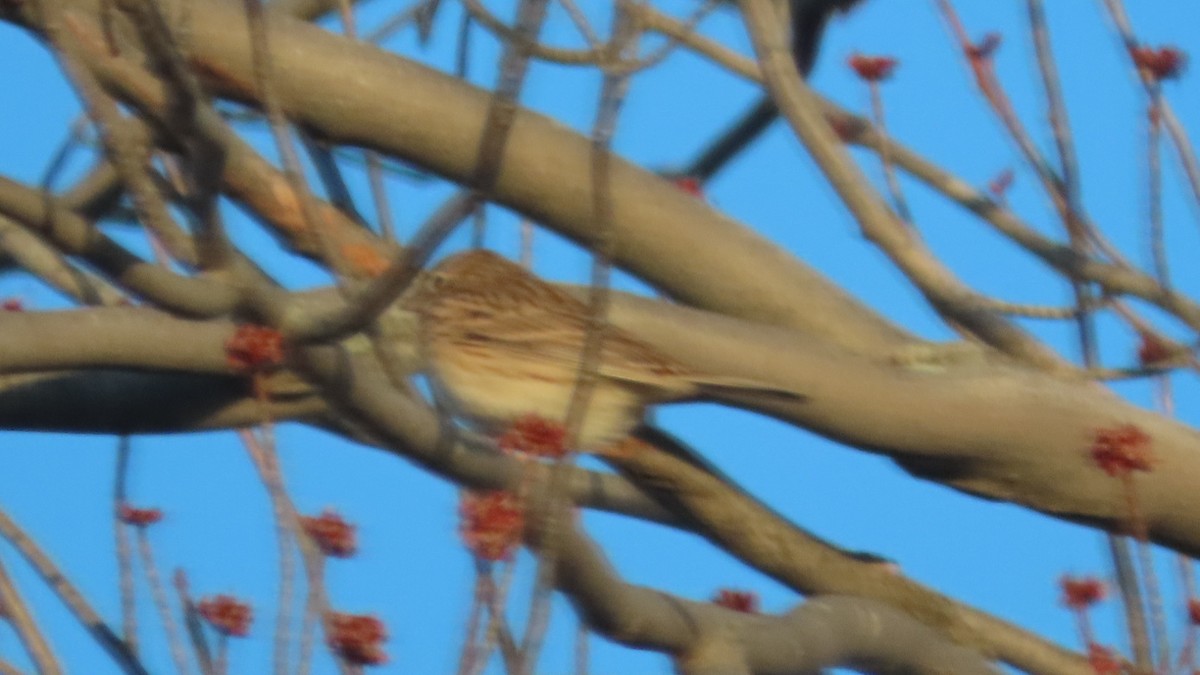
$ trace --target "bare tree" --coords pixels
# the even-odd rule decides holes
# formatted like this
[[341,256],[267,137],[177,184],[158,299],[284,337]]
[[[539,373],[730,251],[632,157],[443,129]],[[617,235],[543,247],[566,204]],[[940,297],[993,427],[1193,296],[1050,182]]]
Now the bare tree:
[[[682,673],[800,673],[841,666],[872,672],[998,672],[999,663],[1030,673],[1192,672],[1192,641],[1172,645],[1168,620],[1188,607],[1161,590],[1151,546],[1172,550],[1186,571],[1200,546],[1196,431],[1172,418],[1169,382],[1176,370],[1193,369],[1200,307],[1170,274],[1165,243],[1159,148],[1179,161],[1183,198],[1200,204],[1200,168],[1162,84],[1180,74],[1182,52],[1140,42],[1117,0],[1102,5],[1146,94],[1149,264],[1140,266],[1107,239],[1083,204],[1078,156],[1041,1],[1022,2],[1047,108],[1032,115],[1016,112],[995,69],[996,36],[974,37],[947,0],[934,2],[981,93],[1052,211],[1055,229],[1034,226],[1006,203],[1007,176],[982,190],[888,135],[880,86],[896,63],[887,57],[859,55],[850,60],[873,104],[864,117],[823,98],[806,83],[831,16],[872,7],[853,0],[698,2],[681,17],[633,0],[605,4],[605,27],[572,2],[519,1],[511,18],[476,0],[397,7],[375,35],[359,32],[351,1],[0,0],[0,18],[33,34],[53,55],[85,111],[41,185],[0,176],[0,246],[6,271],[39,280],[79,306],[70,312],[10,311],[0,315],[0,424],[6,429],[128,436],[237,429],[275,510],[281,564],[274,651],[274,672],[308,672],[318,631],[344,673],[382,662],[383,625],[371,617],[342,613],[322,582],[326,557],[353,552],[353,530],[334,513],[303,517],[290,500],[275,452],[275,425],[292,422],[390,453],[463,490],[463,534],[477,561],[476,600],[460,672],[479,672],[495,648],[507,672],[534,673],[551,590],[567,597],[586,629],[622,645],[660,652]],[[571,439],[587,428],[588,400],[649,388],[635,373],[606,371],[605,352],[622,339],[683,369],[791,396],[765,396],[744,386],[702,389],[707,396],[887,458],[916,478],[1096,529],[1107,534],[1132,645],[1124,659],[1085,632],[1078,652],[909,579],[875,556],[842,550],[779,514],[678,441],[647,425],[600,455],[616,473],[578,463]],[[411,378],[429,370],[428,313],[409,300],[438,279],[421,271],[454,228],[470,228],[478,245],[487,226],[516,214],[526,234],[552,230],[592,254],[592,284],[541,292],[574,312],[569,413],[511,420],[488,436],[463,423],[462,389],[426,398]],[[857,226],[959,339],[932,343],[868,307],[803,261],[694,193],[778,115]],[[168,590],[145,532],[161,514],[127,503],[123,448],[112,502],[125,605],[120,630],[109,624],[14,521],[0,513],[0,531],[71,608],[120,669],[144,673],[132,599],[134,556],[144,569],[179,672],[223,672],[228,639],[246,631],[247,610],[231,597],[194,598],[183,573]],[[763,98],[679,172],[641,166],[611,151],[627,87],[685,51],[761,89]],[[572,512],[600,510],[685,530],[806,598],[782,614],[758,613],[735,591],[708,602],[629,583]],[[1010,302],[973,288],[925,240],[905,192],[916,186],[963,211],[1060,280],[1036,306]],[[545,64],[586,69],[601,81],[591,129],[581,133],[520,105],[529,70]],[[0,604],[39,672],[64,672],[48,637],[0,566]],[[519,543],[537,560],[530,618],[520,633],[506,620],[507,560]],[[449,196],[418,228],[395,225],[386,184],[403,179]],[[398,29],[461,49],[458,73],[441,72],[379,45]],[[463,78],[470,36],[482,33],[501,46],[488,90]],[[742,17],[753,54],[740,53],[696,28],[717,10]],[[1159,411],[1138,407],[1112,393],[1105,380],[1151,378],[1164,392]],[[301,260],[320,266],[335,282],[325,290],[293,291],[271,272]],[[1098,350],[1099,326],[1139,336],[1139,356],[1113,365]],[[1028,328],[1028,317],[1067,325],[1079,349],[1062,352]],[[530,352],[532,338],[476,330],[470,347]],[[1087,607],[1101,591],[1089,580],[1066,580],[1064,594],[1085,627]],[[657,290],[655,299],[609,289],[611,265]],[[566,12],[577,33],[559,44],[540,30],[550,10]],[[76,149],[90,157],[89,169],[68,183],[58,166]],[[242,246],[239,230],[253,227],[278,241],[277,251]],[[852,147],[885,178],[877,189],[848,150]],[[496,395],[518,397],[519,384],[505,380]],[[155,253],[143,257],[128,242],[134,236]],[[444,17],[462,13],[457,36]]]

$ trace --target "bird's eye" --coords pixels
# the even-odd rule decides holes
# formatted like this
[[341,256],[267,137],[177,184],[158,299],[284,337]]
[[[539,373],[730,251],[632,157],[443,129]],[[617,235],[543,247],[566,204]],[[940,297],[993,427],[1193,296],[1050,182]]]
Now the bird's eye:
[[426,284],[427,289],[432,292],[436,292],[445,288],[448,284],[449,279],[443,272],[433,271],[428,273]]

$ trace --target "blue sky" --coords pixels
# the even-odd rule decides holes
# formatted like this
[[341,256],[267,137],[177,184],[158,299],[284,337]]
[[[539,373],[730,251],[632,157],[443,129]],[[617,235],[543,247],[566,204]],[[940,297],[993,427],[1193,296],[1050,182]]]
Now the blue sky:
[[[878,552],[898,561],[906,574],[962,601],[1076,647],[1071,616],[1058,606],[1056,580],[1064,572],[1108,573],[1101,535],[1003,504],[987,503],[909,477],[890,462],[764,418],[705,404],[664,408],[658,419],[783,513],[841,546]],[[395,457],[296,426],[279,429],[279,445],[289,490],[303,512],[333,506],[360,527],[361,555],[330,564],[328,582],[335,605],[348,611],[377,613],[390,627],[392,663],[378,672],[437,673],[454,669],[471,597],[471,562],[456,538],[456,491]],[[979,96],[932,3],[869,0],[857,13],[832,23],[813,86],[850,109],[865,111],[868,91],[844,66],[850,52],[893,55],[901,65],[884,89],[891,135],[980,187],[1007,167],[1017,172],[1009,200],[1017,212],[1047,234],[1060,233],[1050,203]],[[133,503],[163,508],[168,517],[150,533],[162,569],[186,568],[195,594],[230,593],[251,599],[258,612],[254,634],[233,651],[234,672],[263,672],[270,656],[277,557],[267,497],[234,434],[224,433],[135,439],[130,488]],[[952,337],[898,272],[866,241],[785,126],[779,123],[708,187],[709,202],[791,251],[892,320],[931,340]],[[1095,221],[1135,260],[1146,261],[1142,224],[1147,205],[1143,95],[1099,3],[1046,2],[1083,171],[1084,204]],[[115,626],[119,619],[110,507],[116,438],[5,432],[0,449],[0,506],[32,533]],[[666,169],[680,165],[756,96],[750,86],[682,53],[634,82],[618,128],[615,149],[641,165]],[[757,591],[766,611],[783,611],[800,600],[793,593],[723,555],[696,537],[590,512],[583,522],[627,580],[702,600],[723,586]],[[44,50],[27,36],[0,25],[0,86],[7,96],[0,106],[0,172],[36,183],[80,108]],[[913,181],[903,182],[918,228],[932,247],[968,285],[1006,300],[1046,304],[1065,303],[1069,290],[1040,265]],[[1052,148],[1024,19],[1024,2],[971,2],[959,8],[973,36],[996,30],[1005,37],[996,67],[1018,111],[1044,149]],[[537,65],[524,94],[524,103],[582,131],[591,127],[599,77],[581,70]],[[0,552],[71,672],[104,673],[102,656],[7,545]],[[1186,195],[1174,155],[1164,151],[1167,228],[1177,287],[1195,293],[1199,279],[1188,263],[1197,243],[1198,208]],[[1128,3],[1135,29],[1151,45],[1173,44],[1196,53],[1200,3]],[[396,178],[389,185],[402,231],[411,232],[448,189]],[[670,673],[666,660],[592,639],[593,673]],[[586,280],[586,257],[550,235],[538,235],[535,267],[550,278]],[[451,68],[458,7],[447,2],[433,47],[421,52],[408,31],[386,45],[441,68]],[[575,620],[559,602],[539,673],[569,673]],[[1193,75],[1166,87],[1168,97],[1192,134],[1200,133],[1200,90]],[[19,296],[33,309],[61,307],[61,299],[29,279],[0,277],[0,297]],[[330,282],[311,265],[276,257],[266,267],[297,289]],[[144,588],[140,613],[152,672],[171,672]],[[1101,345],[1109,363],[1127,364],[1135,340],[1126,328],[1104,320]],[[704,32],[749,52],[736,12],[722,11],[703,24]],[[485,85],[493,81],[496,45],[477,31],[470,78]],[[510,254],[517,246],[515,219],[502,213],[493,219],[488,245]],[[1187,377],[1175,381],[1179,416],[1195,425],[1196,383]],[[1074,357],[1070,327],[1029,322],[1028,327]],[[274,252],[272,243],[238,223],[230,208],[231,228],[250,252]],[[0,626],[0,658],[26,665],[15,634]],[[561,10],[554,10],[545,33],[552,42],[575,40]],[[1111,603],[1099,623],[1103,642],[1123,644]],[[1141,405],[1153,405],[1148,383],[1130,383],[1117,390]],[[364,8],[362,26],[376,24],[394,4],[375,2]],[[528,579],[520,576],[510,604],[519,609],[528,598]],[[857,153],[868,176],[880,181],[878,162]],[[671,0],[662,6],[688,9],[691,0]],[[334,672],[325,656],[314,672]],[[251,132],[269,156],[264,133]]]

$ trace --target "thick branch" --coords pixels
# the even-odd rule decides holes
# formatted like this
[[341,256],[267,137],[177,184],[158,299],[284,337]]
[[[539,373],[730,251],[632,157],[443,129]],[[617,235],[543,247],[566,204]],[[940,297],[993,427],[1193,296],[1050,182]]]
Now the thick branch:
[[[853,446],[889,455],[911,473],[984,497],[1009,501],[1077,522],[1121,532],[1126,516],[1120,485],[1091,463],[1087,452],[1098,429],[1134,423],[1152,438],[1158,463],[1155,470],[1138,478],[1138,487],[1152,539],[1192,555],[1200,553],[1200,496],[1193,488],[1200,480],[1200,459],[1195,452],[1195,430],[1129,404],[1092,382],[1060,378],[1015,366],[981,349],[938,349],[895,355],[891,361],[868,360],[788,330],[765,328],[723,317],[654,302],[615,298],[611,320],[706,372],[752,377],[808,396],[803,403],[770,404],[751,398],[730,402],[766,413]],[[169,368],[226,374],[222,345],[233,329],[231,323],[182,321],[141,309],[89,309],[60,315],[20,314],[0,315],[0,370],[92,367]],[[388,433],[379,436],[442,473],[444,457],[434,451],[438,441],[437,417],[423,405],[397,394],[377,365],[352,369],[330,353],[309,366],[325,392],[345,396],[338,408],[353,419],[365,416]],[[368,341],[357,337],[347,343],[344,358],[374,358]],[[402,330],[389,334],[399,352],[411,351],[410,334]],[[466,482],[493,480],[471,470],[459,477]]]
[[[616,262],[687,303],[736,316],[812,331],[857,351],[881,354],[907,338],[904,332],[863,307],[838,287],[746,227],[723,216],[653,174],[615,158],[610,165]],[[490,95],[456,79],[302,22],[275,16],[270,25],[273,57],[278,65],[278,92],[288,117],[339,143],[372,147],[463,184],[470,180]],[[587,242],[595,234],[591,202],[591,148],[587,139],[545,117],[519,109],[491,197],[572,238]],[[190,12],[191,58],[219,94],[253,101],[252,71],[244,16],[235,2],[212,0]],[[99,0],[72,0],[68,3],[98,31]],[[349,79],[336,64],[344,64],[356,74]]]
[[[262,422],[263,404],[254,397],[246,378],[182,373],[158,373],[102,369],[84,371],[0,376],[0,428],[12,430],[112,434],[160,434],[253,426]],[[313,393],[292,395],[274,393],[267,409],[273,420],[321,422],[328,413],[328,406]]]
[[[899,668],[904,672],[928,672],[983,673],[995,673],[977,653],[949,642],[939,633],[892,607],[858,598],[829,596],[809,602],[794,611],[779,616],[742,613],[707,603],[698,603],[625,582],[594,543],[574,525],[553,529],[556,538],[556,586],[568,597],[591,628],[624,645],[664,652],[673,657],[682,673],[751,672],[756,674],[810,672],[829,667]],[[545,543],[540,524],[560,522],[535,508],[528,518],[527,539],[535,549]],[[1041,672],[1084,673],[1088,670],[1079,662],[1076,668],[1066,667]]]
[[164,267],[144,261],[102,233],[92,224],[62,206],[57,200],[33,189],[0,176],[0,217],[6,217],[50,241],[63,253],[81,257],[115,283],[140,296],[152,298],[178,311],[202,317],[226,313],[236,299],[228,286],[210,278],[184,277]]
[[719,547],[798,592],[807,595],[843,594],[882,602],[925,624],[967,649],[1034,673],[1065,673],[1086,672],[1083,659],[1027,631],[962,604],[891,571],[874,562],[859,560],[784,520],[749,496],[732,489],[685,461],[660,453],[647,452],[629,445],[608,460],[623,470],[672,494],[697,523],[697,531]]

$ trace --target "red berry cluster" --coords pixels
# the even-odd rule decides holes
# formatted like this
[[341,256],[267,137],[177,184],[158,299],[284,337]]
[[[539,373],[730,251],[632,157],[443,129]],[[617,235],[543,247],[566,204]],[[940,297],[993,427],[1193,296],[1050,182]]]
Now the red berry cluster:
[[343,558],[351,557],[357,551],[356,531],[354,526],[348,523],[335,511],[331,509],[326,509],[317,517],[301,516],[301,524],[306,533],[313,539],[324,554],[328,556]]
[[1010,168],[1004,170],[988,183],[988,189],[996,199],[1003,199],[1014,181],[1015,176],[1012,169]]
[[1182,72],[1187,63],[1187,56],[1178,48],[1169,46],[1156,49],[1145,46],[1132,47],[1130,52],[1137,66],[1146,70],[1156,80],[1161,80],[1177,78]]
[[1119,675],[1125,672],[1122,663],[1122,659],[1111,649],[1098,644],[1093,643],[1088,645],[1088,659],[1089,663],[1097,675]]
[[1107,588],[1103,582],[1093,577],[1078,578],[1064,575],[1059,582],[1063,592],[1062,603],[1073,610],[1083,610],[1104,599],[1107,593]]
[[1002,37],[999,33],[993,32],[989,32],[978,42],[973,44],[968,47],[968,56],[973,60],[989,59],[996,51],[1002,43]]
[[841,141],[848,142],[855,140],[866,130],[866,126],[861,120],[857,119],[850,115],[830,114],[826,118],[831,128]]
[[1188,617],[1191,624],[1196,625],[1200,625],[1200,599],[1193,598],[1188,601],[1187,605]]
[[566,431],[561,423],[545,419],[535,414],[529,414],[515,420],[497,442],[502,451],[558,460],[566,453]]
[[714,604],[728,608],[737,611],[747,613],[758,613],[759,601],[758,596],[753,592],[730,589],[720,589],[712,601]]
[[226,361],[233,370],[241,372],[256,372],[280,365],[284,360],[284,346],[282,334],[273,328],[252,324],[243,324],[238,327],[234,335],[225,342]]
[[704,198],[704,185],[701,179],[694,176],[679,176],[672,179],[672,183],[681,190],[695,197],[702,199]]
[[159,522],[163,516],[162,510],[155,508],[136,508],[124,503],[119,506],[117,515],[119,520],[125,524],[137,527],[144,527]]
[[1132,471],[1150,471],[1153,465],[1153,456],[1149,447],[1150,437],[1138,427],[1131,424],[1127,424],[1115,427],[1099,429],[1095,432],[1093,444],[1090,450],[1090,455],[1097,466],[1111,476],[1116,477],[1128,476]]
[[1149,366],[1169,359],[1172,355],[1171,350],[1165,341],[1155,335],[1148,333],[1142,333],[1138,351],[1138,355],[1139,363],[1143,366]]
[[348,614],[330,611],[326,616],[328,628],[327,642],[331,649],[349,663],[356,665],[380,665],[387,662],[387,656],[380,645],[387,638],[386,629],[382,621],[373,616]]
[[342,246],[342,254],[352,269],[366,277],[376,277],[383,273],[390,265],[387,258],[371,246],[359,243]]
[[890,78],[898,62],[895,58],[882,56],[869,56],[855,53],[848,58],[848,64],[861,79],[870,82],[877,82]]
[[465,492],[460,504],[460,532],[468,549],[481,558],[493,561],[510,559],[515,548],[520,541],[524,530],[524,509],[517,495],[505,491]]
[[245,637],[249,632],[250,625],[252,621],[252,610],[249,604],[240,602],[236,598],[226,595],[219,595],[203,599],[198,605],[198,613],[218,631],[226,635],[238,637]]

